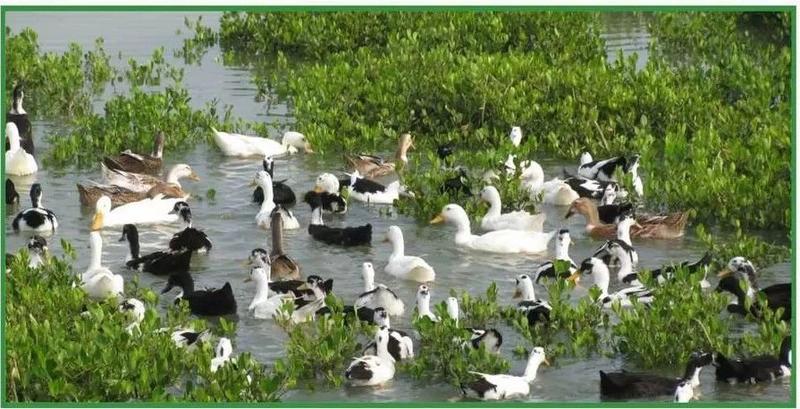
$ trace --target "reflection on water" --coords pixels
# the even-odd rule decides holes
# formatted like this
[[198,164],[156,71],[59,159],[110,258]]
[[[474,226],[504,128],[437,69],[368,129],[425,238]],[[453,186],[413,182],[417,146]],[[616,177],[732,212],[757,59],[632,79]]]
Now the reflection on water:
[[[377,280],[393,288],[411,307],[417,285],[383,274],[382,269],[392,249],[380,241],[390,225],[400,225],[406,239],[406,253],[425,257],[437,271],[437,280],[433,285],[433,299],[436,303],[447,297],[450,288],[481,294],[492,281],[497,281],[501,300],[508,300],[513,289],[511,280],[516,274],[529,273],[538,263],[537,258],[470,253],[453,247],[453,227],[421,225],[394,212],[381,212],[382,208],[354,202],[345,216],[331,216],[329,225],[373,224],[375,241],[372,246],[349,249],[328,246],[310,239],[305,229],[285,232],[285,249],[301,266],[303,273],[335,278],[334,291],[346,300],[353,300],[361,290],[360,264],[366,260],[376,263]],[[187,163],[193,167],[203,180],[185,183],[183,187],[194,194],[192,205],[195,226],[205,230],[214,243],[212,252],[192,259],[192,271],[199,286],[219,286],[230,280],[239,305],[238,331],[234,340],[236,350],[250,352],[265,364],[282,355],[286,336],[273,322],[253,319],[245,311],[255,289],[242,281],[247,275],[241,264],[253,247],[268,247],[268,234],[255,226],[254,218],[259,206],[250,202],[252,190],[248,183],[261,167],[259,159],[236,159],[223,157],[214,146],[203,144],[180,156],[165,151],[166,164]],[[181,47],[181,37],[174,34],[183,27],[183,17],[197,18],[195,13],[30,13],[8,12],[6,21],[14,33],[30,25],[37,33],[43,51],[63,51],[71,41],[91,48],[97,35],[104,37],[106,50],[121,67],[131,58],[146,59],[156,47],[165,46],[168,62],[179,64],[171,52]],[[185,66],[184,83],[197,107],[216,99],[235,108],[233,114],[248,120],[269,121],[288,118],[286,106],[272,106],[269,116],[264,104],[255,102],[256,92],[246,67],[223,66],[219,48],[210,49],[199,65]],[[98,168],[85,171],[52,171],[45,166],[34,178],[44,184],[44,203],[59,215],[60,228],[53,240],[64,238],[72,241],[79,256],[74,271],[83,271],[88,264],[88,227],[93,211],[80,208],[75,182],[100,179]],[[624,360],[598,355],[587,358],[562,357],[553,367],[543,368],[532,386],[531,401],[598,401],[598,371],[622,368]],[[457,390],[449,385],[417,381],[402,374],[384,389],[324,388],[289,392],[287,400],[339,401],[346,399],[365,401],[446,401],[457,397]],[[628,13],[613,13],[603,17],[610,62],[621,49],[624,57],[637,52],[640,68],[646,63],[648,38],[645,18]],[[298,195],[311,188],[318,173],[343,170],[339,157],[297,156],[276,160],[275,178],[285,179]],[[671,261],[696,260],[705,250],[692,233],[680,240],[636,242],[643,268],[652,267]],[[702,399],[719,400],[787,399],[790,384],[778,382],[756,387],[732,387],[714,382],[712,371],[706,370],[702,377]],[[564,208],[545,208],[548,218],[545,229],[570,228],[576,245],[569,251],[577,262],[591,254],[600,243],[585,236],[581,218],[564,220]],[[130,279],[135,275],[123,268],[128,245],[119,242],[119,230],[104,231],[103,264]],[[143,253],[163,249],[169,236],[182,227],[177,225],[141,228]],[[524,361],[511,357],[510,350],[525,342],[506,325],[498,325],[505,338],[504,354],[512,361],[512,373],[522,373]],[[765,270],[761,281],[765,284],[788,280],[790,264],[781,264]],[[26,237],[10,233],[10,222],[18,209],[10,209],[6,216],[7,249],[13,251],[24,245]],[[34,125],[37,141],[44,152],[46,137],[58,131],[58,125],[38,120]],[[538,157],[548,175],[560,175],[562,168],[572,169],[577,163],[560,163]],[[142,284],[160,292],[166,279],[144,274],[139,277]],[[302,226],[309,224],[309,208],[299,202],[294,211]],[[23,207],[28,207],[27,190],[33,178],[19,184]],[[407,316],[392,322],[399,329],[409,329],[411,308],[407,308]],[[219,14],[206,13],[202,21],[215,27]],[[161,298],[162,308],[172,302],[171,296]],[[210,188],[217,192],[212,200],[205,196]],[[104,96],[127,90],[121,85]],[[664,369],[665,374],[678,374],[680,370]],[[53,243],[50,247],[59,253],[61,247]]]

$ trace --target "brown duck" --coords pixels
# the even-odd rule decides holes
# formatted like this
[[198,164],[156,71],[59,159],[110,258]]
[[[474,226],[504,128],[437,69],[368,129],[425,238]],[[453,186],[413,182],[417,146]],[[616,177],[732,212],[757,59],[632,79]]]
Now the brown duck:
[[[666,215],[640,215],[635,218],[638,225],[631,226],[630,237],[635,238],[671,239],[682,237],[688,218],[688,212],[677,212]],[[577,213],[583,215],[586,220],[586,231],[592,238],[616,239],[617,229],[616,224],[604,224],[600,220],[597,207],[589,198],[579,198],[572,203],[565,217],[568,218]]]
[[407,151],[414,147],[412,136],[408,133],[403,133],[400,137],[398,147],[395,156],[395,162],[384,161],[384,158],[372,155],[360,154],[348,156],[345,157],[350,164],[352,168],[356,170],[366,178],[373,179],[377,177],[389,175],[397,170],[397,165],[398,161],[404,165],[408,163],[407,155]]
[[165,198],[185,198],[190,195],[183,191],[181,187],[174,184],[166,183],[161,183],[144,192],[138,192],[122,187],[114,185],[94,185],[92,186],[77,184],[81,205],[89,207],[94,207],[98,199],[104,195],[110,198],[114,207],[148,198],[152,198],[159,194],[163,194]]
[[163,163],[162,157],[165,140],[164,132],[159,132],[155,135],[153,152],[149,155],[141,154],[136,154],[129,150],[124,151],[115,157],[106,156],[102,162],[110,169],[158,176],[160,174]]
[[282,236],[283,224],[280,209],[282,205],[276,205],[271,214],[270,226],[272,233],[272,250],[270,254],[271,264],[271,274],[274,279],[279,280],[301,280],[300,268],[296,262],[284,253]]

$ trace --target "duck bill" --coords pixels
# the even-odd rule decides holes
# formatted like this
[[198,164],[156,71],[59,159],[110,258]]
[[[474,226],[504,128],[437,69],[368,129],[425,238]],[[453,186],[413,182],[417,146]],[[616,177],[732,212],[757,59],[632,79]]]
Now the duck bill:
[[198,175],[194,172],[192,172],[189,177],[190,180],[195,181],[200,181],[200,179]]
[[515,290],[512,296],[512,299],[517,299],[521,297],[521,291],[519,289],[515,289]]
[[575,214],[575,213],[573,209],[574,208],[570,208],[566,214],[564,218],[564,219],[568,219]]
[[252,278],[249,276],[247,277],[242,281],[246,283],[252,282]]
[[323,188],[321,186],[317,185],[316,184],[313,190],[316,193],[321,193],[323,192]]
[[543,362],[546,366],[551,366],[551,365],[548,359],[546,357],[545,359],[544,357]]
[[439,214],[436,216],[431,220],[430,220],[429,224],[439,224],[444,222],[444,216],[441,214]]
[[102,229],[104,220],[103,214],[98,212],[94,216],[90,225],[90,229],[94,231]]
[[717,273],[717,277],[722,278],[728,276],[732,274],[731,270],[730,270],[726,268],[721,271]]
[[304,152],[307,153],[315,153],[311,146],[309,142],[305,142],[304,147]]
[[249,185],[250,187],[254,187],[258,186],[257,182],[254,180],[252,180]]
[[566,280],[569,281],[577,283],[580,279],[581,272],[578,270],[568,277]]
[[297,290],[309,290],[311,289],[308,285],[307,283],[304,283],[297,287]]

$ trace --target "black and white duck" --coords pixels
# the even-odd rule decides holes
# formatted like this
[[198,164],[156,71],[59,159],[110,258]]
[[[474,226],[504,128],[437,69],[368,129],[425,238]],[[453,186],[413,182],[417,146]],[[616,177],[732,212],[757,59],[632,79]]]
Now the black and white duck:
[[571,175],[562,180],[577,193],[579,197],[588,198],[599,200],[603,197],[605,190],[610,187],[622,193],[616,182],[609,182],[590,179],[577,175]]
[[461,389],[463,394],[468,397],[483,400],[498,400],[524,398],[530,394],[530,385],[536,378],[539,367],[542,363],[549,365],[545,355],[545,350],[541,347],[534,347],[531,352],[524,372],[522,376],[517,376],[506,374],[487,374],[471,371],[469,372],[477,377],[477,381],[461,384]]
[[684,261],[677,264],[671,264],[650,271],[651,276],[657,279],[660,284],[672,278],[677,270],[682,269],[693,275],[702,272],[703,274],[703,278],[700,282],[701,288],[709,288],[710,284],[707,280],[708,269],[713,261],[713,257],[710,252],[706,252],[700,259],[694,262]]
[[[578,169],[578,175],[586,179],[595,180],[606,182],[616,182],[614,175],[617,169],[620,169],[624,172],[628,172],[629,162],[624,156],[618,156],[603,160],[593,160],[589,162],[581,164]],[[638,154],[637,156],[637,163],[638,161]]]
[[[501,333],[496,328],[475,328],[467,327],[462,329],[470,335],[470,340],[463,345],[474,349],[478,349],[482,346],[488,351],[494,353],[498,353],[503,341]],[[460,311],[458,301],[455,297],[448,297],[446,301],[447,312],[451,319],[458,325],[459,321]]]
[[398,199],[401,192],[400,181],[395,181],[387,185],[382,184],[362,177],[356,169],[350,176],[350,180],[343,180],[339,182],[348,192],[348,197],[358,201],[370,204],[393,204],[394,200]]
[[144,320],[146,312],[145,306],[143,302],[135,298],[129,298],[121,302],[118,307],[119,311],[125,313],[130,321],[130,323],[125,327],[125,331],[130,334],[133,334],[134,330],[141,332],[139,327],[140,323]]
[[[775,310],[783,308],[782,320],[787,321],[791,320],[792,308],[791,283],[775,284],[762,289],[758,285],[755,268],[750,261],[742,257],[734,257],[729,262],[726,268],[717,275],[721,278],[716,291],[728,291],[736,296],[736,300],[727,307],[728,312],[744,315],[748,312],[745,308],[749,301],[751,306],[749,311],[756,316],[760,316],[759,307],[754,301],[757,293],[765,297],[768,308]],[[740,280],[744,280],[744,290],[740,284]]]
[[416,295],[417,307],[417,316],[419,319],[426,318],[433,322],[437,322],[441,319],[431,311],[430,304],[431,295],[430,293],[430,289],[426,284],[421,284],[418,288]]
[[197,348],[201,343],[206,342],[211,339],[211,333],[209,330],[197,331],[183,328],[175,330],[171,333],[171,338],[177,347],[192,350]]
[[129,254],[126,263],[126,267],[142,271],[147,272],[157,275],[163,275],[181,273],[185,273],[189,271],[192,252],[187,250],[175,251],[159,251],[144,255],[140,255],[140,248],[139,233],[137,227],[132,224],[127,224],[123,226],[122,236],[119,241],[128,241],[129,245]]
[[19,194],[16,190],[15,186],[12,180],[7,178],[5,182],[5,203],[8,205],[15,205],[19,204],[20,198]]
[[323,173],[318,176],[313,190],[306,193],[304,200],[307,204],[316,196],[321,201],[323,210],[328,212],[337,213],[345,213],[347,210],[347,202],[340,196],[340,182],[333,174],[327,173]]
[[731,359],[718,352],[714,354],[714,361],[713,363],[716,368],[716,380],[731,383],[758,383],[771,381],[777,378],[784,377],[790,377],[792,365],[791,360],[791,338],[788,336],[782,340],[778,356],[766,355],[742,359]]
[[253,282],[256,288],[256,292],[248,308],[255,318],[262,319],[272,319],[281,316],[283,305],[287,303],[292,303],[295,297],[290,294],[271,294],[269,287],[271,278],[269,264],[265,264],[267,265],[252,267],[249,275],[244,282]]
[[628,214],[633,214],[634,208],[632,203],[626,202],[614,204],[617,194],[617,190],[614,184],[608,184],[604,190],[603,196],[597,209],[600,221],[606,224],[616,224],[621,216]]
[[188,251],[207,252],[212,249],[213,244],[204,231],[197,229],[192,226],[192,213],[189,204],[183,201],[176,202],[172,210],[169,214],[178,214],[187,227],[183,230],[174,234],[169,243],[169,248],[173,251]]
[[555,246],[556,257],[555,257],[554,261],[549,261],[542,264],[532,273],[535,282],[538,283],[543,277],[552,278],[556,278],[556,273],[555,262],[561,262],[568,263],[569,267],[566,273],[562,272],[560,278],[565,279],[569,277],[577,268],[577,266],[569,255],[569,248],[572,244],[571,236],[568,229],[560,229],[556,237]]
[[375,272],[372,263],[366,262],[362,264],[362,277],[364,281],[364,291],[359,295],[354,304],[356,308],[366,307],[374,309],[381,308],[385,310],[390,316],[399,316],[404,314],[404,303],[394,292],[385,285],[375,283]]
[[535,295],[533,281],[529,275],[525,274],[521,274],[515,278],[515,290],[512,298],[515,299],[521,298],[517,305],[517,309],[525,314],[530,328],[533,327],[536,323],[549,321],[552,308],[548,302],[543,300],[538,300]]
[[[24,91],[21,84],[17,84],[13,89],[12,98],[12,107],[6,115],[6,123],[13,123],[16,127],[19,133],[20,139],[20,145],[25,151],[31,155],[35,155],[34,148],[34,142],[31,123],[27,113],[23,107]],[[9,150],[10,146],[7,140],[6,146],[6,150]]]
[[192,313],[202,316],[215,316],[235,314],[237,309],[237,305],[230,282],[226,282],[221,289],[212,289],[195,290],[194,280],[188,272],[183,273],[171,274],[165,287],[161,292],[163,294],[168,293],[171,289],[176,287],[180,288],[180,292],[174,301],[177,303],[181,300],[187,301]]
[[[639,258],[638,253],[633,246],[630,234],[631,227],[638,224],[630,215],[622,215],[616,226],[616,239],[612,239],[607,241],[602,245],[593,253],[593,257],[601,258],[610,268],[617,271],[619,280],[622,282],[625,275],[619,273],[620,263],[620,257],[626,258],[630,263],[632,268],[637,266]],[[612,254],[609,250],[610,244],[615,244],[624,250],[624,252]]]
[[[281,205],[286,208],[292,208],[296,203],[296,197],[291,187],[285,184],[285,180],[279,181],[274,180],[274,168],[275,162],[273,157],[267,155],[262,162],[263,170],[267,172],[272,179],[273,200],[276,205]],[[260,204],[262,204],[264,200],[264,191],[261,186],[257,186],[253,193],[253,202]]]
[[711,353],[694,352],[689,358],[683,376],[679,378],[669,377],[647,373],[623,371],[619,372],[611,372],[599,371],[600,377],[600,388],[601,396],[614,399],[651,398],[661,396],[675,396],[678,389],[685,382],[692,388],[699,388],[700,380],[699,376],[703,367],[712,364],[713,358]]
[[[28,253],[28,268],[37,268],[46,263],[48,255],[47,241],[42,237],[34,234],[28,241],[26,245]],[[11,264],[16,256],[6,254],[6,264],[7,266]]]
[[272,179],[266,171],[258,171],[252,184],[261,187],[264,193],[264,198],[259,211],[255,217],[256,225],[263,229],[269,229],[272,211],[277,208],[283,219],[283,229],[297,229],[301,226],[290,210],[283,206],[277,207],[274,198],[272,183]]
[[[379,307],[373,310],[374,315],[373,322],[380,328],[387,328],[389,334],[388,347],[388,351],[395,361],[400,361],[412,358],[414,357],[413,340],[406,332],[390,328],[390,318],[388,312],[384,309]],[[373,341],[364,348],[363,355],[377,355],[377,344]]]
[[26,231],[30,231],[40,233],[54,233],[58,226],[58,221],[55,213],[52,211],[43,207],[42,202],[43,193],[40,183],[36,183],[31,186],[30,195],[32,206],[33,207],[20,211],[12,221],[12,227],[15,232]]
[[583,261],[580,267],[568,280],[576,280],[580,274],[592,275],[595,284],[601,292],[597,300],[597,302],[602,304],[604,308],[610,308],[614,303],[619,302],[621,307],[628,307],[632,305],[634,299],[643,304],[651,303],[653,299],[653,295],[651,290],[642,286],[630,286],[613,293],[609,293],[608,289],[610,281],[610,273],[608,267],[604,261],[598,258],[592,257]]
[[376,355],[367,355],[357,358],[351,362],[345,372],[345,377],[353,386],[378,386],[390,380],[394,377],[395,369],[395,361],[388,349],[388,345],[390,336],[388,328],[379,328],[375,335],[376,351]]
[[308,233],[315,239],[325,243],[346,246],[353,246],[370,244],[372,237],[372,225],[368,224],[356,227],[349,227],[339,228],[325,226],[322,214],[322,202],[318,196],[307,197],[312,211],[311,214],[311,222],[308,228]]

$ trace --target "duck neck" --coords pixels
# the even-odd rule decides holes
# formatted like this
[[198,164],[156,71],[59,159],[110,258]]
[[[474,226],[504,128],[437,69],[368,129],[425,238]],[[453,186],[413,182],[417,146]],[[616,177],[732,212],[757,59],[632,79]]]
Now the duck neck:
[[180,188],[182,188],[182,187],[179,181],[180,177],[182,177],[181,170],[180,168],[176,167],[172,169],[171,169],[167,176],[166,181],[168,183],[174,184]]
[[393,238],[391,241],[392,245],[392,252],[389,259],[399,258],[404,256],[404,241],[402,237],[397,238]]
[[282,239],[282,217],[278,216],[272,217],[271,224],[272,246],[271,256],[282,255],[284,254]]
[[457,229],[455,237],[455,240],[457,244],[467,243],[472,237],[469,219],[465,215],[464,219],[457,220],[455,224],[456,224]]
[[632,247],[632,243],[630,235],[630,225],[626,223],[620,223],[617,227],[617,238]]
[[627,253],[622,254],[618,254],[616,255],[620,263],[620,267],[618,272],[618,276],[621,281],[621,278],[634,273],[632,263],[630,257]]
[[530,358],[527,364],[524,372],[523,377],[526,381],[530,383],[536,378],[538,369],[541,363],[537,358]]
[[608,269],[604,264],[599,268],[597,269],[598,271],[593,272],[595,285],[601,290],[601,296],[603,297],[608,295],[608,291],[610,278]]
[[700,383],[700,379],[699,377],[701,372],[703,368],[702,366],[698,366],[694,363],[690,362],[687,367],[683,379],[690,381],[692,387],[698,387]]
[[33,252],[29,254],[29,268],[36,268],[43,264],[43,260],[40,254]]
[[138,234],[133,232],[128,232],[126,236],[129,244],[129,261],[140,257],[140,244]]
[[430,301],[429,297],[419,297],[417,301],[418,314],[421,316],[433,316],[432,312],[430,309]]
[[598,211],[596,206],[592,203],[587,202],[586,206],[581,207],[581,213],[585,218],[587,223],[587,227],[592,226],[597,226],[602,224],[600,220]]
[[101,235],[99,231],[92,231],[90,234],[90,260],[88,270],[93,270],[101,268],[102,246],[102,239]]
[[407,153],[408,147],[406,146],[401,142],[397,149],[395,153],[395,160],[399,162],[403,162],[405,164],[409,163],[408,162]]
[[372,273],[366,271],[363,273],[364,287],[364,292],[369,292],[374,290],[375,288],[374,277]]
[[20,115],[24,115],[27,113],[26,112],[23,107],[23,97],[15,97],[13,100],[12,110],[12,114]]
[[32,193],[31,196],[32,207],[35,208],[42,208],[42,197],[41,193],[35,194]]
[[321,207],[317,207],[312,210],[311,217],[311,225],[315,225],[324,226],[324,221],[322,217],[322,209]]
[[498,197],[493,195],[488,201],[490,206],[485,217],[499,217],[501,214],[502,206],[501,199]]
[[525,280],[521,282],[522,286],[521,290],[522,296],[523,301],[536,301],[535,292],[532,280]]
[[391,355],[388,350],[388,338],[381,342],[377,343],[376,349],[376,353],[378,357],[384,360],[394,361],[394,359]]
[[566,260],[571,261],[569,254],[569,250],[570,242],[566,240],[560,239],[556,241],[556,260]]
[[263,267],[265,274],[257,276],[254,280],[256,287],[256,292],[252,301],[249,308],[253,308],[253,306],[268,299],[270,290],[269,289],[270,276],[269,267]]
[[261,205],[261,211],[271,211],[275,206],[273,199],[274,198],[272,186],[270,183],[264,183],[259,185],[263,188],[262,189],[264,194],[264,199]]

